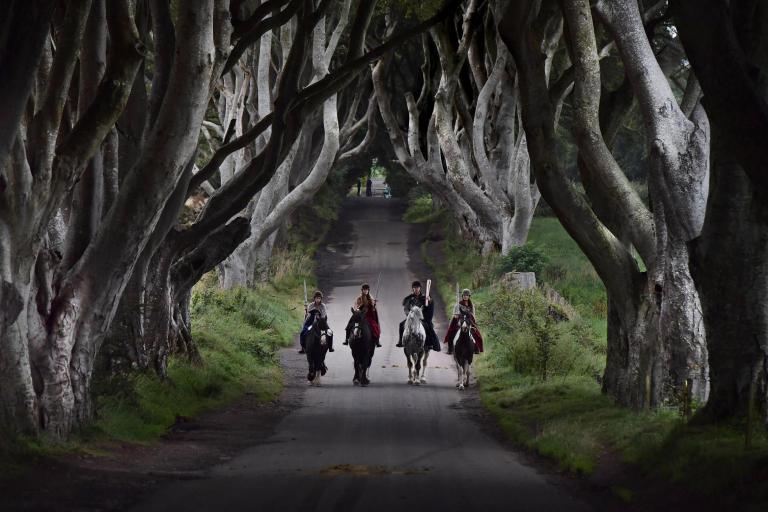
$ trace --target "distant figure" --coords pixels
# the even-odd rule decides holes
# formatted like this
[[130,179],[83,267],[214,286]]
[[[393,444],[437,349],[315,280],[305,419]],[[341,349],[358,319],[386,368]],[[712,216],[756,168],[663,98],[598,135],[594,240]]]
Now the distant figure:
[[357,196],[360,196],[361,194],[361,188],[362,182],[361,178],[358,178],[357,181]]
[[389,184],[387,183],[385,183],[384,196],[386,198],[391,198],[391,188]]
[[366,183],[366,196],[370,197],[373,195],[372,190],[372,185],[373,183],[371,178],[369,176]]

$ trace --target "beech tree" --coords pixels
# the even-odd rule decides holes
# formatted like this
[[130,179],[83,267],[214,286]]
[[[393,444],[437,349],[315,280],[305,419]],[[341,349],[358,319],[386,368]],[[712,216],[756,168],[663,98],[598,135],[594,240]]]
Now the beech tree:
[[768,106],[765,85],[768,63],[765,59],[765,48],[768,41],[768,11],[764,3],[753,1],[722,2],[673,0],[670,4],[680,36],[704,94],[703,105],[713,125],[712,164],[710,195],[701,236],[693,241],[693,273],[701,298],[710,357],[711,393],[700,420],[715,422],[736,417],[748,417],[752,408],[768,424],[768,318],[765,306],[768,278],[765,268],[768,261],[768,220],[765,195],[768,190],[768,154],[764,142],[768,121]]
[[[109,2],[84,0],[68,2],[63,11],[55,14],[60,21],[52,35],[55,46],[45,43],[50,24],[41,10],[34,19],[43,34],[30,56],[34,64],[25,66],[24,87],[15,86],[15,102],[27,106],[11,129],[11,143],[0,160],[4,163],[0,201],[2,290],[3,320],[0,329],[0,374],[3,424],[14,430],[32,433],[42,430],[54,437],[63,437],[91,416],[89,385],[94,361],[119,300],[139,256],[196,147],[197,135],[207,104],[215,65],[227,51],[215,44],[228,34],[228,9],[225,2],[205,1],[179,4],[175,31],[180,51],[169,68],[163,90],[173,89],[174,94],[161,94],[148,136],[132,168],[122,179],[112,204],[104,211],[96,176],[100,166],[92,161],[87,176],[77,192],[81,208],[89,208],[99,227],[71,235],[64,254],[57,252],[61,226],[56,217],[66,214],[65,200],[110,131],[126,103],[144,52],[128,1]],[[108,32],[108,56],[104,75],[88,105],[87,95],[97,77],[85,75],[83,70],[97,70]],[[19,4],[11,15],[20,18],[3,27],[14,27],[36,9]],[[82,95],[67,93],[77,86],[76,69],[81,46],[89,48],[81,56]],[[5,37],[9,45],[30,43],[28,37],[13,30]],[[75,217],[70,224],[81,225]]]
[[[511,4],[499,29],[514,57],[520,74],[524,122],[539,188],[569,233],[587,255],[606,286],[609,302],[607,365],[602,387],[620,402],[634,407],[655,406],[675,397],[687,385],[700,400],[707,398],[707,355],[699,303],[688,268],[687,243],[700,233],[707,190],[709,134],[707,121],[693,86],[684,102],[687,114],[678,104],[653,53],[636,1],[598,2],[596,9],[614,39],[631,87],[638,101],[651,144],[649,178],[653,214],[642,204],[613,157],[601,133],[599,54],[596,44],[590,5],[585,1],[562,2],[574,75],[574,127],[587,199],[570,186],[564,170],[554,156],[555,140],[553,128],[555,111],[545,70],[544,56],[538,46],[562,13],[555,2]],[[642,271],[632,254],[635,249],[647,268]]]

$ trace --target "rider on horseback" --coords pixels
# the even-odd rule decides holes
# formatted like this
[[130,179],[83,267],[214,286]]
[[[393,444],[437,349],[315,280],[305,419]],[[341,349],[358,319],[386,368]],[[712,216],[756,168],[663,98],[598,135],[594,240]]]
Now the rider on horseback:
[[[434,304],[431,300],[431,297],[426,297],[421,294],[421,283],[415,280],[412,284],[412,293],[403,299],[403,306],[406,316],[414,305],[422,308],[424,319],[422,322],[426,332],[426,345],[432,350],[439,352],[441,350],[439,341],[434,329],[432,321],[434,310]],[[399,324],[399,335],[397,347],[403,347],[402,340],[405,320]]]
[[[300,336],[300,340],[301,348],[298,353],[304,354],[306,346],[306,338],[317,314],[322,319],[328,320],[325,305],[322,301],[323,295],[320,290],[314,292],[313,301],[305,309],[305,321]],[[328,343],[328,352],[334,352],[333,345],[333,334],[329,327],[326,332]]]
[[474,306],[471,300],[471,293],[469,289],[463,289],[461,300],[454,306],[454,314],[447,333],[446,334],[443,343],[448,343],[448,353],[453,354],[454,342],[460,328],[459,318],[465,315],[470,324],[471,335],[475,343],[475,354],[483,352],[483,340],[476,323]]
[[[370,286],[366,283],[361,286],[361,295],[357,297],[355,303],[352,307],[354,311],[362,311],[370,329],[372,337],[375,341],[377,347],[381,347],[380,340],[381,330],[378,318],[378,313],[376,309],[376,300],[371,298],[370,293]],[[351,318],[346,328],[346,337],[343,344],[348,345],[353,322]]]

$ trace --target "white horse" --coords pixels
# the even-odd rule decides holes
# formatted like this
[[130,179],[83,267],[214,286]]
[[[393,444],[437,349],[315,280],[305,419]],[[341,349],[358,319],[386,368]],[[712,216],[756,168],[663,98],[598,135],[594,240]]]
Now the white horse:
[[403,343],[408,367],[408,384],[413,384],[417,385],[426,383],[426,371],[429,349],[425,346],[426,332],[422,323],[423,319],[423,314],[420,306],[414,306],[409,313],[404,324],[402,343]]

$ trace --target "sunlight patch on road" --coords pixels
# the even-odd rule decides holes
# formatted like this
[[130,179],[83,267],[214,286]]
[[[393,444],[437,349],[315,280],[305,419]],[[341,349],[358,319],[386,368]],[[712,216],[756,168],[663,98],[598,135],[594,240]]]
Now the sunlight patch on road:
[[365,465],[343,464],[337,464],[320,470],[320,474],[330,476],[346,475],[361,476],[384,475],[411,475],[424,474],[430,469],[426,468],[395,468],[378,465]]

